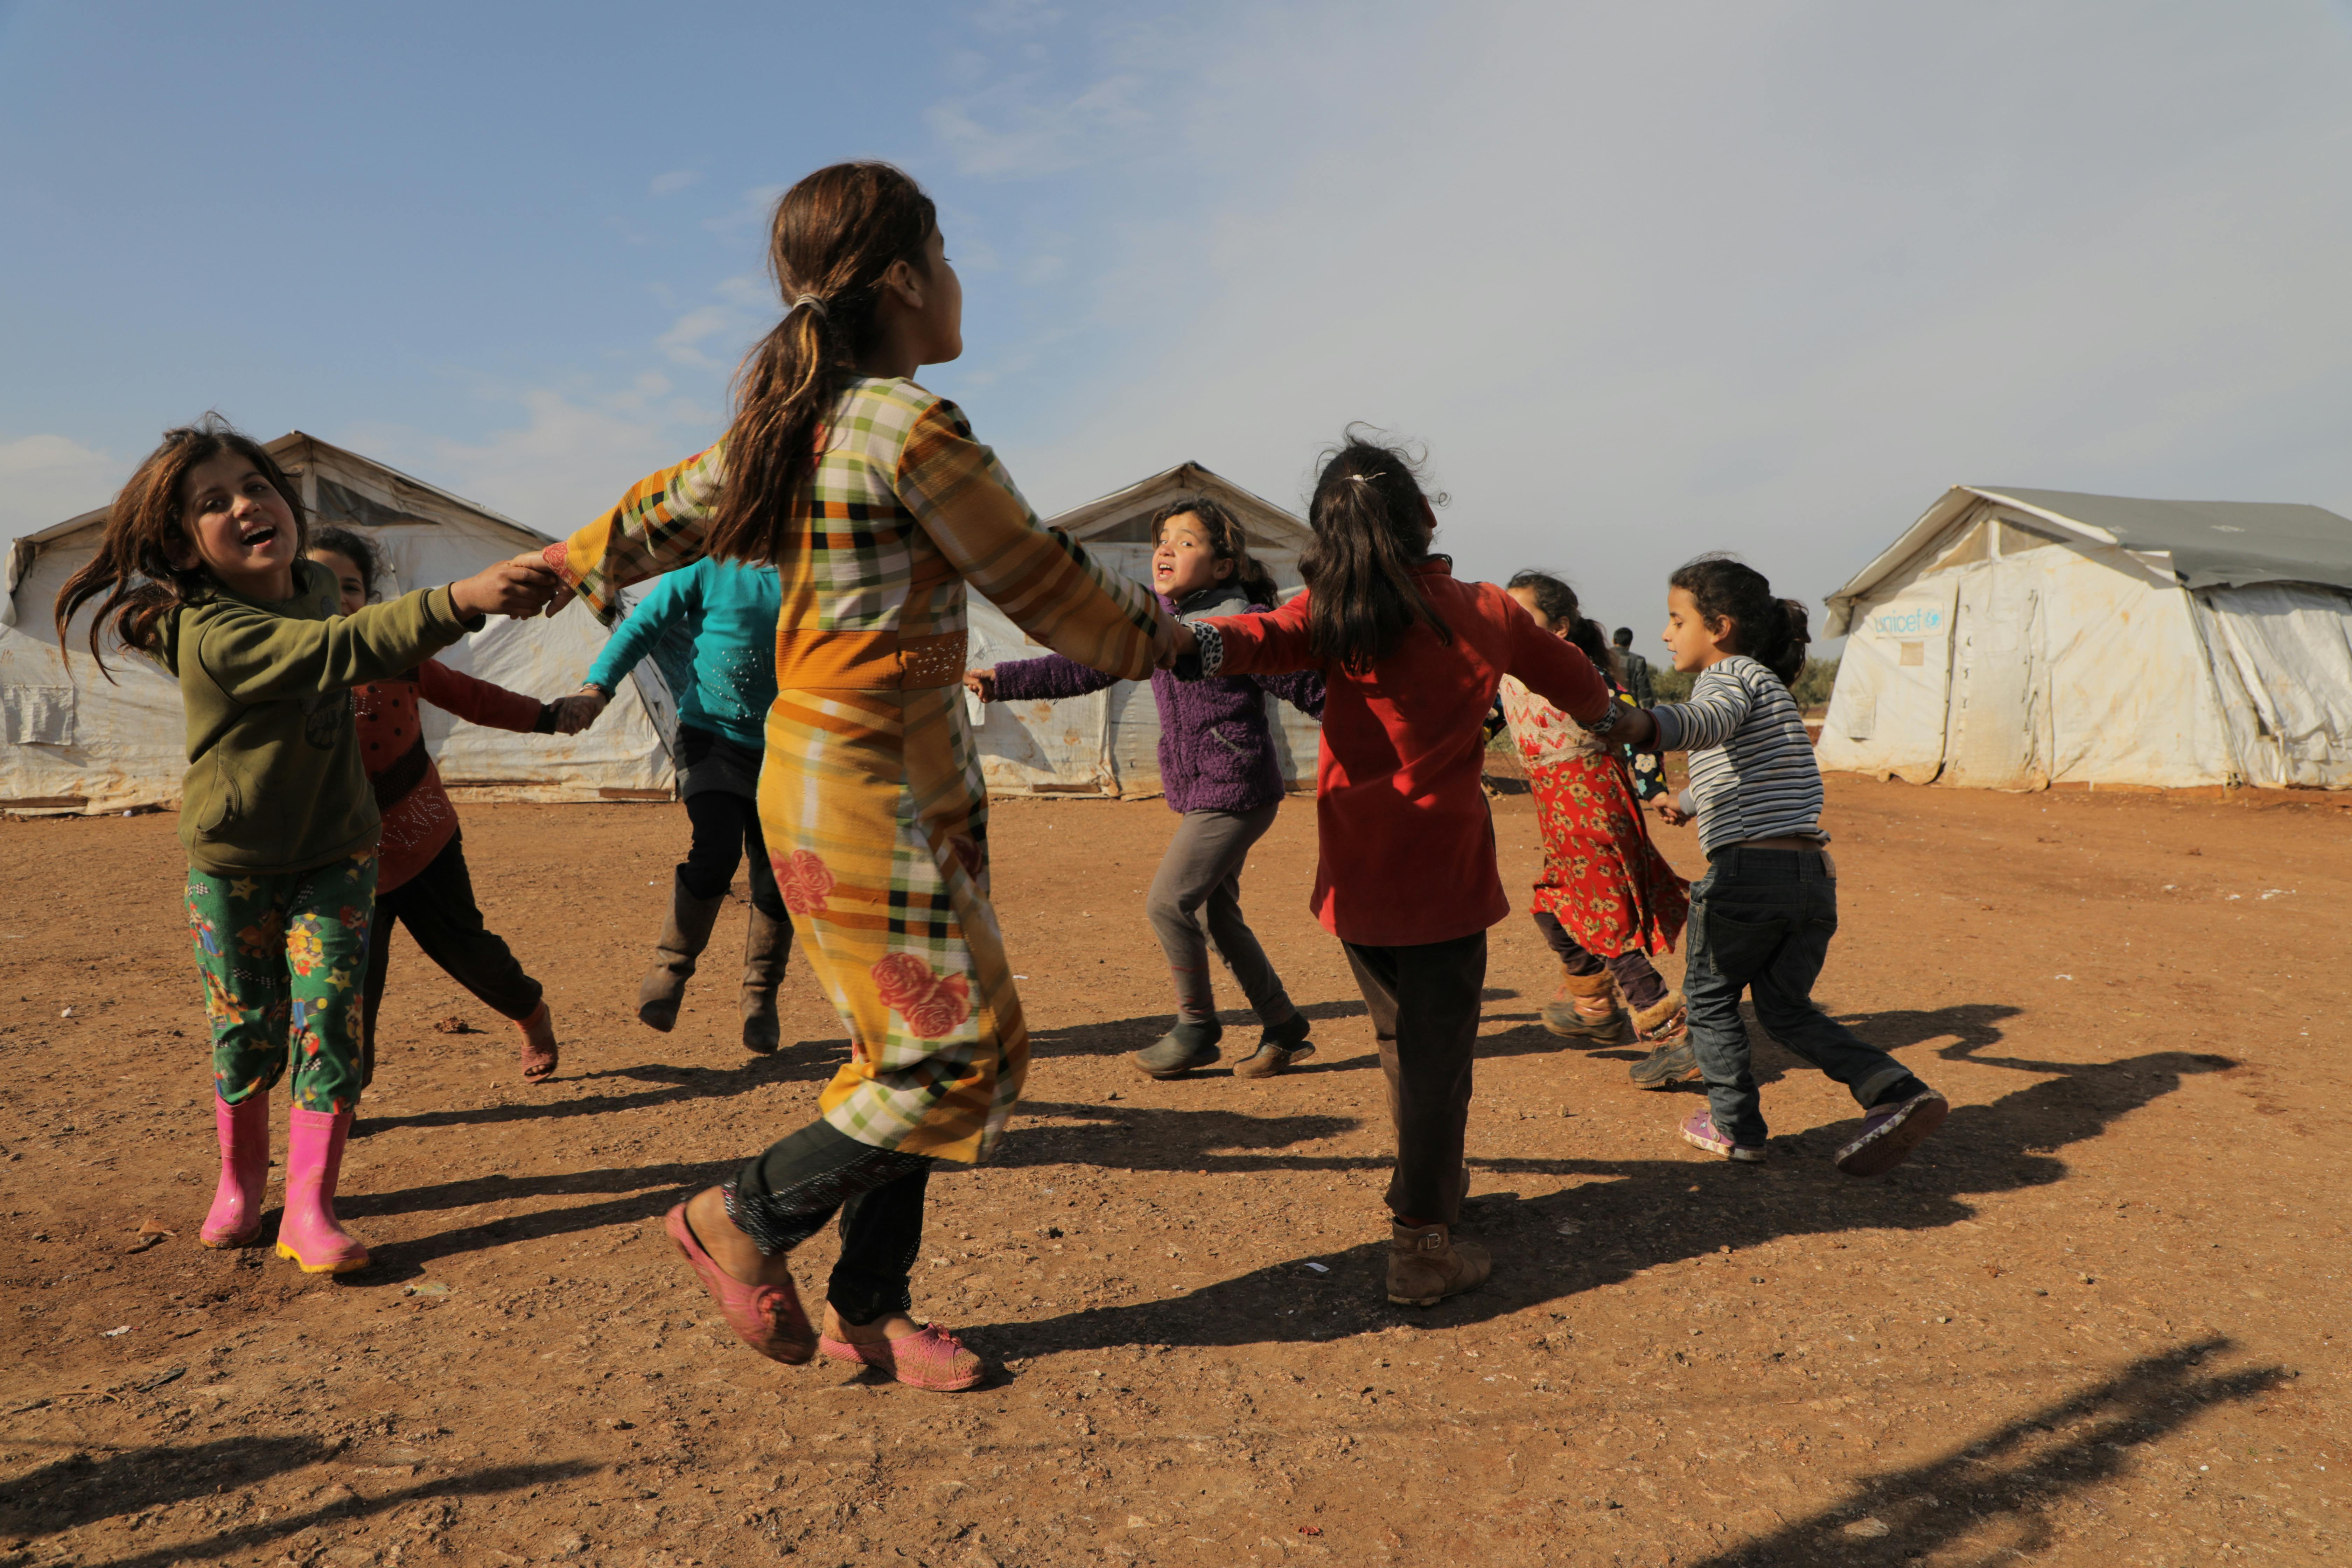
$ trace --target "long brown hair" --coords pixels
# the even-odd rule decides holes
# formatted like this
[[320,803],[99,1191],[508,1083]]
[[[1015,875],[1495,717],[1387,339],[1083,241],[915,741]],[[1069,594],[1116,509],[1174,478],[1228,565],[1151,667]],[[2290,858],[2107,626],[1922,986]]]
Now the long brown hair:
[[1423,530],[1430,500],[1421,487],[1416,465],[1402,448],[1368,438],[1352,426],[1328,456],[1313,493],[1309,519],[1315,537],[1299,563],[1309,590],[1309,647],[1315,657],[1349,673],[1362,674],[1392,651],[1414,624],[1427,624],[1450,646],[1452,632],[1421,591],[1415,569],[1427,556]]
[[1215,560],[1233,562],[1234,571],[1228,581],[1239,587],[1249,603],[1272,607],[1278,603],[1278,589],[1270,571],[1249,553],[1247,535],[1240,523],[1223,504],[1205,495],[1182,495],[1161,506],[1151,517],[1149,532],[1156,547],[1167,524],[1179,516],[1191,515],[1198,519]]
[[910,176],[887,163],[857,162],[832,165],[804,176],[779,199],[771,225],[769,265],[782,294],[786,314],[741,363],[735,380],[736,410],[724,439],[724,479],[713,510],[708,551],[719,558],[766,563],[781,557],[793,500],[816,465],[821,432],[858,357],[874,343],[884,274],[896,260],[926,268],[925,244],[937,227],[935,205]]
[[68,657],[68,624],[86,602],[103,597],[91,619],[88,640],[92,658],[110,683],[114,679],[105,661],[100,633],[110,628],[119,645],[152,653],[159,644],[159,624],[172,610],[212,598],[219,585],[202,563],[185,569],[173,564],[170,553],[194,546],[185,518],[184,481],[191,469],[227,452],[244,457],[278,491],[294,515],[296,560],[309,549],[309,527],[298,488],[263,446],[236,429],[217,413],[208,413],[192,426],[167,430],[160,445],[142,460],[110,504],[99,550],[60,589],[54,611],[61,658]]

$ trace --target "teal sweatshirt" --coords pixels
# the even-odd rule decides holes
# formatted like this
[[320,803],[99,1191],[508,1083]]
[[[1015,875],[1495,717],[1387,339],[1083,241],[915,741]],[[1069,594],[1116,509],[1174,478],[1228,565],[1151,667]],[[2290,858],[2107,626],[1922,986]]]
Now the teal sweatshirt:
[[677,699],[681,724],[709,731],[753,752],[763,751],[766,718],[777,694],[774,658],[781,605],[781,578],[776,568],[705,558],[663,575],[613,635],[589,672],[586,683],[611,693],[642,658],[652,653]]

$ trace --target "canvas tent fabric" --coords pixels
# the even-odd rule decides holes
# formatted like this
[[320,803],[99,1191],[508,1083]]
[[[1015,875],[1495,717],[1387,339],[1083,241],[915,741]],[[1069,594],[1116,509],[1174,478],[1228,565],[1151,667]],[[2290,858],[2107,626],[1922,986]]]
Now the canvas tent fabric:
[[1827,636],[1849,636],[1817,753],[1822,766],[1961,786],[2024,789],[2074,783],[2176,787],[2217,784],[2352,788],[2352,521],[2307,505],[2148,500],[2011,488],[1955,486],[1861,574],[1828,597]]
[[[1159,794],[1157,707],[1148,681],[1122,681],[1101,692],[1056,702],[966,703],[986,784],[992,794],[1134,797]],[[1244,526],[1253,555],[1267,566],[1286,599],[1301,589],[1297,557],[1313,537],[1306,521],[1190,461],[1047,520],[1113,570],[1148,584],[1152,546],[1149,521],[1160,506],[1181,496],[1205,495],[1225,506]],[[970,599],[968,663],[973,668],[1040,655],[1047,650],[1031,641],[997,608],[976,595]],[[1268,715],[1286,784],[1312,781],[1319,737],[1318,722],[1269,695]]]
[[[58,590],[93,554],[107,516],[103,506],[15,542],[6,562],[0,630],[0,811],[100,813],[176,805],[187,761],[177,683],[142,656],[110,653],[110,684],[88,657],[88,609],[68,629],[71,662],[61,659],[52,619]],[[672,798],[675,783],[667,741],[675,721],[656,660],[649,660],[593,728],[575,737],[521,735],[478,727],[427,707],[424,731],[446,783],[457,800],[580,801]],[[469,575],[488,563],[552,542],[544,534],[365,458],[296,431],[267,445],[297,482],[315,521],[359,527],[382,545],[381,595],[387,596]],[[575,603],[553,618],[496,618],[440,657],[445,664],[543,700],[574,690],[608,634],[583,604]]]

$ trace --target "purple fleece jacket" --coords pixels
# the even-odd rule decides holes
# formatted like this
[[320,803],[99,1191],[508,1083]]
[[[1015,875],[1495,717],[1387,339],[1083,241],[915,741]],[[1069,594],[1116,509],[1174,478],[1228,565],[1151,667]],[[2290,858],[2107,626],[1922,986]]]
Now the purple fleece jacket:
[[[1158,749],[1163,792],[1171,810],[1248,812],[1276,801],[1283,795],[1283,783],[1262,693],[1268,690],[1318,719],[1324,706],[1324,679],[1316,671],[1180,681],[1165,669],[1150,677],[1161,730]],[[995,697],[998,701],[1067,699],[1107,689],[1119,679],[1057,654],[995,666]],[[1221,584],[1189,596],[1181,605],[1160,595],[1160,604],[1171,616],[1226,616],[1265,611],[1269,606],[1249,604],[1238,589]]]

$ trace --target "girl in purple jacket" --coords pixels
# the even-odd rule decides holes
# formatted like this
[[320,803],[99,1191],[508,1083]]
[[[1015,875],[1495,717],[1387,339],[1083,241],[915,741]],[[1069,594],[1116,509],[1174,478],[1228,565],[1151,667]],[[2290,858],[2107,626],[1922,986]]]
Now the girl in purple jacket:
[[[1158,751],[1165,797],[1181,818],[1149,893],[1147,910],[1173,973],[1179,1012],[1174,1028],[1132,1058],[1139,1070],[1155,1079],[1175,1078],[1220,1060],[1220,1036],[1208,962],[1208,943],[1213,942],[1264,1026],[1259,1046],[1234,1069],[1241,1077],[1276,1076],[1312,1051],[1308,1022],[1295,1007],[1240,910],[1239,878],[1249,850],[1274,823],[1284,786],[1263,699],[1266,690],[1318,718],[1325,700],[1322,677],[1313,672],[1181,682],[1162,669],[1151,677],[1161,730]],[[1168,503],[1152,519],[1153,584],[1171,616],[1234,615],[1272,609],[1276,596],[1271,575],[1247,552],[1246,535],[1231,512],[1211,498],[1192,495]],[[1060,700],[1107,689],[1118,679],[1058,655],[968,671],[965,684],[984,701]]]

